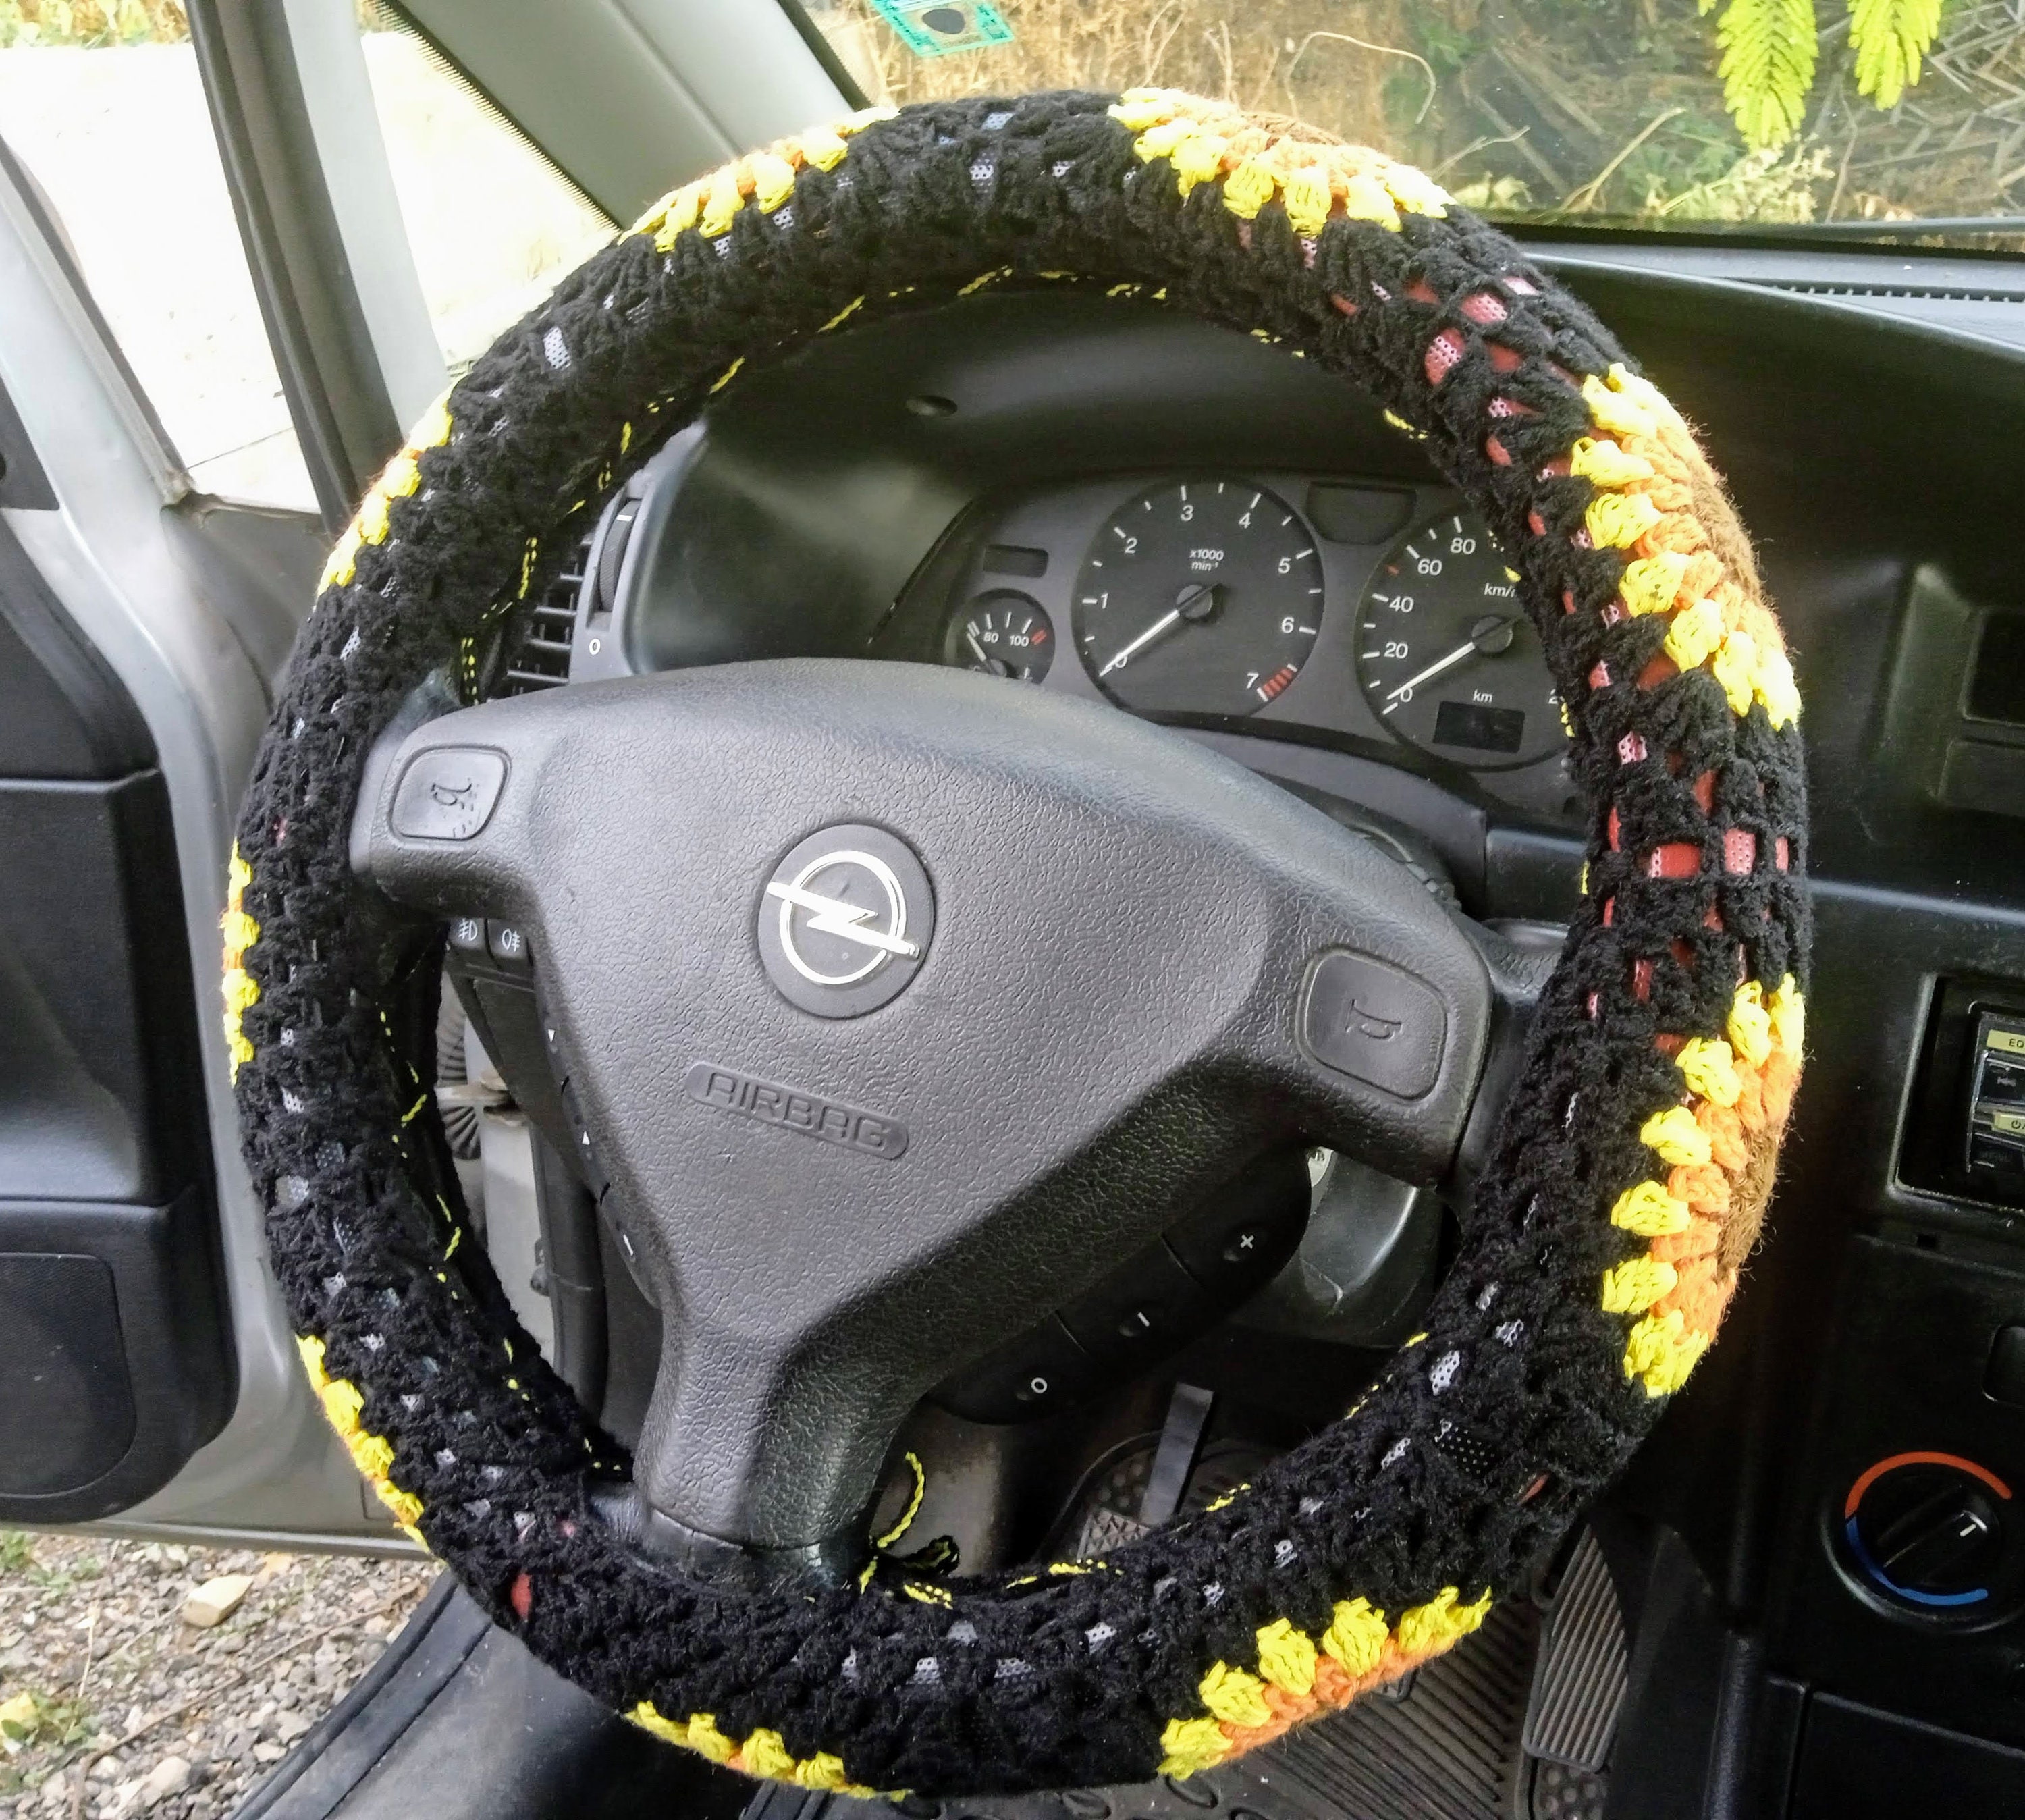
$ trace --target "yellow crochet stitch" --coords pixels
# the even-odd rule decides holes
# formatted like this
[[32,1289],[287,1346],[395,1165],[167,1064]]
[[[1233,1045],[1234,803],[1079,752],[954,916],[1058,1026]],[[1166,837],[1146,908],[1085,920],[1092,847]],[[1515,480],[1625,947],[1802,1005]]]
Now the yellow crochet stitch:
[[221,925],[224,947],[222,991],[224,1004],[223,1020],[232,1079],[235,1081],[240,1066],[253,1059],[255,1050],[243,1032],[243,1013],[259,999],[259,988],[244,969],[244,957],[259,939],[260,925],[243,910],[244,892],[252,876],[235,842],[229,863],[227,905]]
[[670,1720],[649,1701],[641,1701],[625,1714],[630,1721],[666,1742],[696,1752],[713,1763],[741,1770],[749,1775],[869,1799],[876,1792],[849,1781],[842,1759],[835,1753],[819,1751],[807,1759],[796,1759],[778,1731],[766,1727],[755,1728],[740,1745],[719,1730],[713,1714],[695,1714],[682,1721]]
[[1297,128],[1277,135],[1232,107],[1176,90],[1148,88],[1127,90],[1109,110],[1110,116],[1135,134],[1134,153],[1144,164],[1166,160],[1174,171],[1178,190],[1185,197],[1201,186],[1221,182],[1222,205],[1232,215],[1249,222],[1277,198],[1295,233],[1313,239],[1335,217],[1369,222],[1397,232],[1402,211],[1440,219],[1446,213],[1447,194],[1420,174],[1369,149],[1302,139]]
[[414,1541],[424,1542],[416,1527],[424,1513],[421,1499],[395,1485],[389,1475],[393,1456],[391,1446],[384,1437],[366,1432],[359,1421],[364,1399],[355,1385],[348,1381],[331,1376],[325,1369],[323,1340],[313,1336],[298,1337],[297,1344],[307,1376],[319,1399],[326,1417],[346,1446],[356,1466],[384,1504]]

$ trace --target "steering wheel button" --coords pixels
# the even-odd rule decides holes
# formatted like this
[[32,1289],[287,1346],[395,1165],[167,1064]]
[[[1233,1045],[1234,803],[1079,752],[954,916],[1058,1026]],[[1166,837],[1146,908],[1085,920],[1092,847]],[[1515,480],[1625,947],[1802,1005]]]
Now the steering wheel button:
[[1068,1406],[1088,1388],[1094,1375],[1094,1362],[1068,1333],[1059,1318],[1051,1316],[935,1392],[935,1399],[960,1416],[978,1422],[1005,1423],[1027,1420]]
[[1419,1099],[1431,1089],[1439,1076],[1447,1031],[1447,1015],[1441,999],[1429,986],[1395,967],[1349,950],[1325,953],[1311,967],[1303,994],[1298,1023],[1303,1042],[1314,1059],[1329,1068],[1374,1085],[1402,1099]]
[[532,964],[526,933],[516,925],[495,920],[487,923],[487,947],[494,961],[503,969],[516,972],[527,972]]
[[1137,1254],[1099,1287],[1061,1311],[1062,1323],[1085,1350],[1098,1360],[1139,1362],[1164,1352],[1206,1325],[1214,1311],[1210,1300],[1163,1243],[1157,1242]]
[[460,841],[472,840],[483,829],[497,805],[506,774],[506,761],[500,752],[482,748],[450,747],[428,749],[414,756],[402,774],[394,798],[389,820],[395,835],[406,839]]
[[1185,1219],[1167,1230],[1165,1241],[1189,1274],[1222,1304],[1240,1300],[1274,1275],[1298,1245],[1310,1206],[1311,1190],[1304,1152],[1294,1149],[1261,1158]]

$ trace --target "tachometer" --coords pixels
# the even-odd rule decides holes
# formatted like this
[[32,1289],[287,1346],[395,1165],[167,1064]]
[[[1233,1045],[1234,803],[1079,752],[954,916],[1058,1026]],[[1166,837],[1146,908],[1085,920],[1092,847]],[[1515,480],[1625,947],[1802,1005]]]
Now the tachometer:
[[1536,633],[1517,598],[1516,579],[1480,519],[1452,511],[1409,531],[1386,553],[1365,590],[1357,618],[1357,665],[1360,686],[1384,724],[1403,741],[1450,761],[1479,770],[1530,764],[1559,749],[1564,738],[1560,704]]
[[1137,711],[1250,714],[1274,700],[1294,682],[1314,643],[1324,601],[1321,566],[1313,536],[1289,506],[1270,491],[1240,480],[1211,478],[1160,485],[1128,500],[1101,529],[1078,577],[1073,616],[1077,650],[1098,686],[1120,704]]

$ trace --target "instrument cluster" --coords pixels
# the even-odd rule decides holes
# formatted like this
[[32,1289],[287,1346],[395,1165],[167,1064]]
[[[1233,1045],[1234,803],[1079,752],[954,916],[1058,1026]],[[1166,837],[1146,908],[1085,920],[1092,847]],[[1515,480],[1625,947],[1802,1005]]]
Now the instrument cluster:
[[1297,474],[1207,472],[1080,481],[989,502],[966,519],[911,585],[895,623],[926,634],[915,654],[1023,683],[1095,694],[1149,718],[1321,740],[1440,775],[1466,773],[1481,792],[1534,811],[1560,811],[1570,794],[1564,721],[1536,632],[1518,602],[1516,575],[1484,524],[1450,490]]

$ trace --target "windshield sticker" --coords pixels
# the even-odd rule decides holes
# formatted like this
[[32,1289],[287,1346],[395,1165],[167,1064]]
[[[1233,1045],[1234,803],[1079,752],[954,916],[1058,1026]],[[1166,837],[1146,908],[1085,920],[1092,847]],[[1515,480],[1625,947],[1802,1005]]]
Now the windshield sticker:
[[1014,31],[994,7],[982,0],[870,0],[874,9],[894,30],[905,45],[919,57],[931,57],[993,48],[1013,42]]

